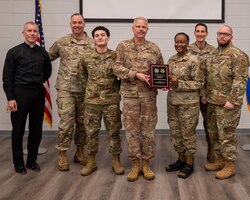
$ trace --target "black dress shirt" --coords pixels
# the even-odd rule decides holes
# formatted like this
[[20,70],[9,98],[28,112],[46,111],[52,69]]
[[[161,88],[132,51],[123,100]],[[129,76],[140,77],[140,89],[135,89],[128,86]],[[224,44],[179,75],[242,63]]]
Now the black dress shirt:
[[8,100],[12,100],[15,99],[14,95],[13,90],[16,85],[26,86],[38,85],[42,85],[51,76],[52,68],[51,62],[48,54],[45,49],[37,45],[32,47],[25,43],[23,43],[14,47],[8,51],[6,57],[4,65],[3,74],[3,88],[6,94]]

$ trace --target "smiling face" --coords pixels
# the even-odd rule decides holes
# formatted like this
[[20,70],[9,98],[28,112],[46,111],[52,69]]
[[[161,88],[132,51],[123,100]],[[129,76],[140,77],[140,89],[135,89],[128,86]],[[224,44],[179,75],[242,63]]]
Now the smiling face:
[[183,34],[179,34],[177,35],[176,35],[175,39],[174,43],[175,41],[174,45],[178,55],[180,56],[184,55],[187,51],[187,46],[188,48],[189,42],[187,36]]
[[200,43],[205,42],[206,38],[208,34],[206,27],[201,25],[197,25],[199,26],[196,26],[194,34],[195,35],[196,41]]
[[80,15],[74,15],[71,17],[70,26],[73,34],[77,36],[81,36],[83,34],[85,25],[85,22],[82,16]]

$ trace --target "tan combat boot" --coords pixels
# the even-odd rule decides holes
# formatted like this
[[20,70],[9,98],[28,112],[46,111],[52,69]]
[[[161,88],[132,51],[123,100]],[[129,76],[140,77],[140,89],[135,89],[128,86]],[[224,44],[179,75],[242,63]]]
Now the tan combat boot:
[[67,157],[67,150],[62,150],[64,151],[59,151],[58,164],[58,169],[61,171],[68,171],[69,169],[69,165]]
[[236,171],[234,162],[228,161],[226,163],[225,161],[225,165],[224,168],[223,168],[215,174],[216,178],[221,179],[226,179],[230,177],[235,175]]
[[154,173],[150,168],[148,163],[150,162],[148,160],[144,160],[143,158],[142,163],[142,171],[143,175],[146,180],[151,180],[155,178],[155,174]]
[[79,163],[83,165],[86,165],[88,160],[88,159],[84,154],[84,150],[83,146],[79,145],[77,145],[76,148],[76,152],[74,156],[74,162]]
[[220,157],[220,158],[215,161],[216,162],[204,164],[206,165],[204,166],[207,171],[215,171],[220,170],[225,166],[225,162],[224,158]]
[[97,169],[96,163],[95,156],[90,156],[89,155],[87,164],[81,171],[81,175],[86,176],[88,176],[89,175]]
[[114,155],[112,158],[112,169],[116,175],[119,175],[124,174],[124,169],[121,164],[120,159],[120,155]]
[[135,181],[139,178],[140,168],[140,159],[134,159],[136,160],[132,160],[132,168],[130,172],[127,177],[127,180],[130,181]]

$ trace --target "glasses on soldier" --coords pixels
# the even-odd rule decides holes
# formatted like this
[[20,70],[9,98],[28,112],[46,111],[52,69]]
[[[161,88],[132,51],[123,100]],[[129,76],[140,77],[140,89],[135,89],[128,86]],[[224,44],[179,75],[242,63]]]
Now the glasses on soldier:
[[227,37],[232,36],[232,34],[224,32],[217,32],[217,35],[220,36],[226,36]]

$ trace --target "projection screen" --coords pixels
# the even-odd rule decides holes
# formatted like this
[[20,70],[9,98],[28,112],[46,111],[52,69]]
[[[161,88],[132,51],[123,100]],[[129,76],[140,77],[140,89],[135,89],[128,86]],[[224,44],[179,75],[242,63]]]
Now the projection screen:
[[213,23],[217,22],[220,23],[224,22],[224,8],[225,0],[124,0],[107,0],[103,1],[97,0],[80,0],[80,11],[85,17],[86,21],[95,22],[130,22],[134,18],[139,16],[143,16],[149,19],[150,22],[171,22],[175,23],[182,22],[209,22]]

